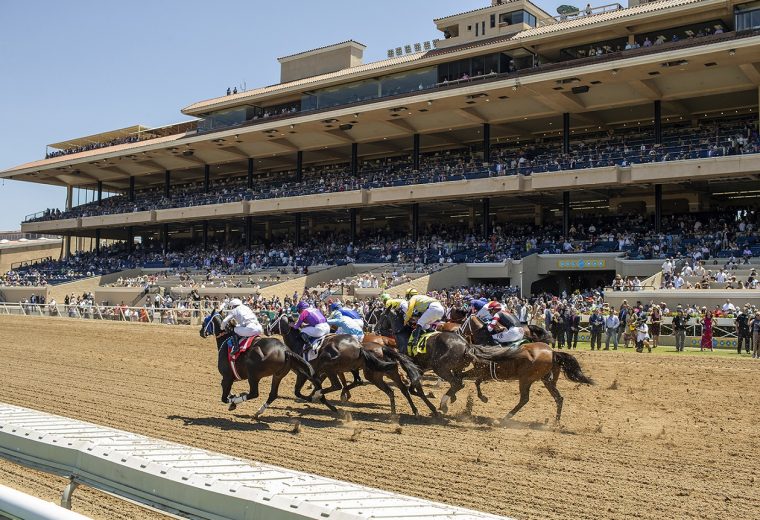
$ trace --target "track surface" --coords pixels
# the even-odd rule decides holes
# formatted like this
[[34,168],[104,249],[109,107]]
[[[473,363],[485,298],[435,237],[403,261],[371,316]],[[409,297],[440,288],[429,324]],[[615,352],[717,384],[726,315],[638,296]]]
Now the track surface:
[[[489,404],[475,400],[471,416],[465,412],[473,386],[469,382],[452,408],[449,424],[413,418],[398,392],[400,424],[390,416],[386,397],[374,388],[363,387],[353,391],[352,405],[340,405],[352,415],[339,421],[320,406],[294,402],[290,376],[281,387],[281,397],[259,423],[251,418],[258,404],[247,402],[231,413],[221,404],[214,340],[202,340],[194,328],[72,321],[60,319],[0,317],[0,401],[11,403],[238,456],[518,518],[759,518],[760,512],[757,429],[757,405],[760,400],[760,361],[706,357],[668,358],[625,352],[577,353],[585,372],[599,383],[594,387],[578,386],[561,377],[559,387],[565,398],[564,421],[559,429],[546,420],[554,415],[554,402],[542,386],[534,385],[531,401],[507,427],[490,425],[518,401],[515,382],[485,384]],[[48,487],[56,480],[4,463],[0,465],[0,482],[33,491]],[[98,504],[87,494],[85,512],[97,518],[152,518],[153,514],[105,499]],[[234,392],[247,391],[247,384],[235,383]],[[429,383],[429,390],[440,396],[440,389]],[[268,382],[262,382],[261,393],[268,394]]]

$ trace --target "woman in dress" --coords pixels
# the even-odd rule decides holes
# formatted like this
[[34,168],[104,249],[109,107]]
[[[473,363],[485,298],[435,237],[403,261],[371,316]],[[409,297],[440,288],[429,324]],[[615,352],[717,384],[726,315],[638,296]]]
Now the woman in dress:
[[701,321],[702,327],[702,334],[700,346],[700,351],[704,351],[704,349],[708,349],[713,352],[712,329],[713,323],[712,312],[707,310],[705,306],[701,310],[705,313]]

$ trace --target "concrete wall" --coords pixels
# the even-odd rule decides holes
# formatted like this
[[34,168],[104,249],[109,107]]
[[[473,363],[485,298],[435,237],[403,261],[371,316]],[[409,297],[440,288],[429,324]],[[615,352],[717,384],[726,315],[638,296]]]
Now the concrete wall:
[[0,273],[4,273],[11,269],[11,265],[20,262],[26,262],[47,257],[51,257],[59,260],[62,246],[62,240],[47,240],[45,241],[37,241],[8,245],[0,248]]
[[362,61],[364,46],[351,41],[321,49],[312,50],[279,59],[281,66],[281,83],[293,81],[300,79],[328,73],[360,65]]
[[44,296],[47,302],[49,299],[49,287],[0,287],[0,302],[17,303],[25,298],[29,298],[33,295]]
[[750,303],[756,306],[760,306],[760,292],[755,290],[693,289],[691,290],[646,290],[630,292],[626,291],[609,291],[605,293],[605,300],[617,308],[621,305],[623,300],[627,300],[629,304],[634,304],[637,300],[647,304],[651,301],[658,303],[665,302],[671,310],[679,304],[686,306],[693,304],[699,307],[705,306],[709,309],[713,309],[717,306],[722,306],[727,298],[736,306]]

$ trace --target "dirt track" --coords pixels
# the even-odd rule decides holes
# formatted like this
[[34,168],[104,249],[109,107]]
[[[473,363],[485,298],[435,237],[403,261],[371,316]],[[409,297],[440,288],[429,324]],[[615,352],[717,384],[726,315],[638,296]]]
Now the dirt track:
[[[508,427],[493,427],[489,422],[502,417],[517,401],[517,383],[491,383],[483,387],[491,402],[475,401],[471,418],[462,414],[473,386],[470,382],[451,409],[456,416],[446,425],[412,417],[397,391],[402,425],[391,420],[386,398],[375,389],[364,387],[353,392],[352,419],[338,422],[320,406],[294,402],[289,378],[281,388],[284,397],[276,402],[261,422],[251,420],[257,404],[248,403],[229,413],[219,401],[220,390],[213,339],[201,340],[194,329],[74,321],[58,319],[1,317],[0,321],[1,401],[292,468],[518,518],[760,518],[760,477],[756,469],[760,451],[757,441],[760,362],[709,357],[677,358],[606,352],[577,354],[585,372],[598,381],[597,387],[578,387],[561,377],[559,388],[565,398],[563,424],[560,429],[544,422],[555,414],[553,401],[544,387],[534,386],[531,401]],[[153,518],[129,506],[118,510],[113,499],[103,498],[101,509],[89,494],[83,512],[98,518]],[[29,477],[27,470],[1,463],[0,482],[21,488],[31,481],[38,492],[55,479]],[[22,330],[33,331],[35,350],[25,352],[16,338]],[[239,382],[233,389],[237,394],[248,387]],[[295,420],[300,420],[300,432],[292,433]],[[268,382],[262,382],[262,395],[268,393]]]

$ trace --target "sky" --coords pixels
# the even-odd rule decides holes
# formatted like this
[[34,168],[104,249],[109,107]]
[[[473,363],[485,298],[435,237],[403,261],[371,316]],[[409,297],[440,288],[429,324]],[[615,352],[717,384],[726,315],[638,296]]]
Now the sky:
[[[350,39],[366,44],[364,62],[385,59],[387,49],[441,37],[432,19],[490,5],[490,0],[388,0],[373,2],[352,0],[226,1],[177,0],[113,2],[99,0],[45,1],[28,0],[22,1],[0,0],[0,112],[4,121],[0,128],[0,170],[43,158],[46,144],[137,124],[158,126],[188,119],[179,110],[193,102],[225,94],[227,86],[254,88],[279,82],[279,57]],[[65,188],[0,179],[0,230],[18,230],[24,216],[47,208],[64,207]],[[537,5],[554,15],[557,6],[567,2],[537,0]]]

